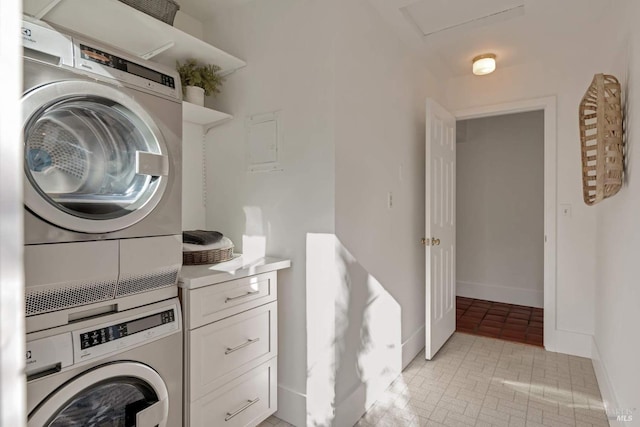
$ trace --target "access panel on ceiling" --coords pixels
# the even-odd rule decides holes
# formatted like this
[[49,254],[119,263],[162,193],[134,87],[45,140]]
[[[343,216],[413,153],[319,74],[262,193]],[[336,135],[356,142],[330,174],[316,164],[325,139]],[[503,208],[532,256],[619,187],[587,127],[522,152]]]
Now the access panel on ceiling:
[[469,26],[474,26],[507,19],[524,14],[524,0],[420,0],[409,5],[402,9],[405,16],[425,37],[444,31]]

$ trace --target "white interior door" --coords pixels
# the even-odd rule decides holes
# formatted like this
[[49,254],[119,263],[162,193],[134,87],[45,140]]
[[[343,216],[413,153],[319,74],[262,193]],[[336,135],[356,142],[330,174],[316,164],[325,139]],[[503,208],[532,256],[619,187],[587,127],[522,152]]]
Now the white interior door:
[[426,236],[424,242],[426,246],[426,343],[425,358],[430,360],[454,332],[456,327],[455,290],[456,286],[455,243],[455,206],[456,152],[455,117],[434,101],[428,98],[426,106],[426,210]]

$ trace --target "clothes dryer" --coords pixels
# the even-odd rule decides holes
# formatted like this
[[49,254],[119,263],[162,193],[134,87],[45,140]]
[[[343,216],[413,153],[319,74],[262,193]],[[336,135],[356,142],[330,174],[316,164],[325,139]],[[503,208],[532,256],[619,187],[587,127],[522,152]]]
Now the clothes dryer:
[[24,20],[22,29],[24,50],[24,88],[22,97],[24,162],[26,312],[28,331],[67,323],[69,319],[81,317],[79,311],[108,309],[118,311],[177,296],[176,282],[181,263],[181,158],[182,111],[180,79],[176,71],[80,36],[66,33],[41,22]]

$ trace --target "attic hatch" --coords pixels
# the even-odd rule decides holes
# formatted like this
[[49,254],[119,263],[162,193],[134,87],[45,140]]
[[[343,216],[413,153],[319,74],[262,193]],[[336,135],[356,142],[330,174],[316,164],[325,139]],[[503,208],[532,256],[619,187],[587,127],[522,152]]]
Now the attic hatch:
[[422,36],[427,37],[453,30],[468,29],[505,21],[525,14],[525,0],[484,0],[480,1],[474,0],[418,0],[401,9],[404,16],[416,29]]

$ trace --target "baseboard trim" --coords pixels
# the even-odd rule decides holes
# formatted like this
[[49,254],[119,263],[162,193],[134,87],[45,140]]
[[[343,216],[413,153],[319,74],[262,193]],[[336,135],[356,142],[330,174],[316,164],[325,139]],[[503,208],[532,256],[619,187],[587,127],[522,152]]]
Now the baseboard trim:
[[295,426],[306,426],[306,395],[300,393],[280,385],[277,386],[278,409],[274,415],[279,418]]
[[361,383],[351,394],[336,406],[335,411],[335,417],[332,425],[341,426],[352,426],[356,424],[358,420],[362,417],[368,408],[363,406],[363,402],[365,402],[367,398],[367,390],[365,385]]
[[545,349],[549,351],[572,355],[587,358],[592,358],[592,335],[566,331],[557,329],[551,333],[553,333],[553,337],[548,341],[545,335]]
[[538,291],[485,284],[462,281],[456,281],[456,294],[463,297],[488,300],[492,301],[540,308],[544,307],[544,293],[542,290]]
[[[605,408],[607,414],[613,414],[617,408],[620,408],[619,401],[616,395],[614,386],[613,387],[604,362],[601,357],[595,338],[594,336],[592,339],[592,361],[598,384]],[[610,418],[609,423],[611,427],[618,426],[622,427],[629,424]]]
[[402,345],[402,369],[404,370],[408,365],[425,347],[425,325],[421,325]]
[[[372,390],[372,385],[361,384],[346,398],[336,406],[335,415],[335,419],[336,425],[343,426],[352,426],[360,419],[373,403],[383,396],[384,392],[397,376],[390,374],[389,378],[377,385]],[[409,338],[402,343],[402,367],[397,371],[398,376],[405,367],[425,348],[425,325],[421,325]]]

